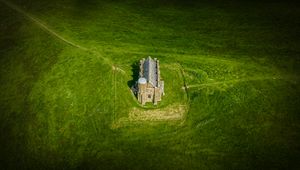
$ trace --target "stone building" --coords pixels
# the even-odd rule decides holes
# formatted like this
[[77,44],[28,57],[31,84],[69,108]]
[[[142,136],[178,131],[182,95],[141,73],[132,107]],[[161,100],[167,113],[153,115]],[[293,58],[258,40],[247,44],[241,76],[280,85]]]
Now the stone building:
[[161,102],[162,97],[164,94],[164,81],[161,81],[159,63],[159,59],[158,61],[155,57],[153,60],[150,56],[146,59],[145,58],[141,60],[140,61],[140,67],[139,78],[137,84],[137,97],[139,102],[143,105],[148,102],[153,102],[155,106],[160,100]]

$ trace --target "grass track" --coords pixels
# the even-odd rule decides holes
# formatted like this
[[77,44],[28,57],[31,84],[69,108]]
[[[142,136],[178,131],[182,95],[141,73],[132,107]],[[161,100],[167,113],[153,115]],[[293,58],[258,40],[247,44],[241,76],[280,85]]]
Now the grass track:
[[[60,35],[52,29],[50,29],[47,25],[43,23],[38,19],[33,16],[27,12],[26,12],[14,4],[10,2],[5,0],[1,0],[2,4],[3,3],[12,9],[18,12],[33,22],[37,24],[37,26],[38,26],[46,31],[50,34],[68,44],[84,51],[90,52],[97,55],[99,57],[105,61],[103,62],[109,63],[107,64],[114,65],[108,59],[104,57],[98,52],[93,51],[87,48],[75,43],[70,40],[65,39],[64,37]],[[113,68],[124,73],[124,70],[121,69],[115,66],[112,66]]]
[[290,78],[286,76],[287,77],[276,77],[272,76],[274,77],[254,77],[242,79],[230,80],[218,82],[209,83],[199,84],[190,85],[182,87],[183,89],[190,88],[203,88],[207,87],[212,86],[223,84],[229,84],[242,82],[255,81],[273,80],[278,80],[293,81],[297,81],[298,77],[296,77]]
[[14,4],[8,1],[2,0],[0,1],[12,9],[18,12],[33,22],[37,24],[37,26],[38,26],[46,31],[50,34],[66,43],[72,46],[80,49],[86,51],[88,51],[88,49],[77,44],[71,41],[66,39],[57,33],[53,30],[48,27],[48,26],[44,24],[36,18],[30,14],[26,12]]

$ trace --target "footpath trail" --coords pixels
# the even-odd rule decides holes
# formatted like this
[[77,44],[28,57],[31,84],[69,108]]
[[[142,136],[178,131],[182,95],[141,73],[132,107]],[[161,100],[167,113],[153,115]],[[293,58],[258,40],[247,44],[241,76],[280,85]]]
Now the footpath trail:
[[72,46],[80,49],[86,51],[88,51],[88,49],[72,42],[72,41],[66,39],[44,24],[41,21],[34,17],[30,14],[20,8],[14,4],[5,0],[0,0],[2,2],[9,7],[14,10],[18,12],[36,24],[41,28],[45,30],[50,34],[59,39]]
[[[39,27],[58,39],[64,42],[69,45],[87,52],[89,52],[104,60],[104,61],[112,67],[112,69],[122,73],[126,72],[122,69],[118,67],[108,58],[103,56],[103,55],[96,51],[85,47],[68,39],[67,39],[52,29],[44,22],[31,14],[25,11],[15,4],[6,0],[0,0],[0,2],[1,2],[10,8],[16,11],[34,23]],[[163,55],[176,56],[181,55],[177,53],[168,52],[162,53],[155,53],[138,51],[134,51],[126,49],[122,49],[121,51],[125,53],[132,53],[144,55]],[[202,59],[214,61],[217,60],[223,62],[238,63],[240,62],[222,59],[214,58],[201,57],[197,56],[197,59],[201,58]],[[113,51],[105,49],[104,51],[109,52]],[[192,57],[194,56],[190,56],[184,55],[184,57]]]
[[16,5],[11,2],[4,0],[0,0],[0,2],[1,2],[10,8],[16,11],[34,23],[39,27],[47,32],[51,35],[64,42],[69,45],[87,52],[89,52],[104,60],[105,62],[105,63],[109,64],[112,68],[114,70],[121,71],[119,72],[125,73],[125,71],[120,68],[116,67],[110,60],[99,53],[99,52],[89,49],[67,39],[60,35],[40,20],[29,13],[25,11]]
[[248,78],[238,79],[223,81],[208,83],[198,84],[188,85],[184,87],[182,87],[182,89],[199,88],[201,89],[202,88],[218,85],[225,84],[236,83],[243,82],[256,81],[273,80],[293,80],[297,81],[298,77],[294,77],[288,76],[284,77],[274,76],[270,76],[268,77],[252,77]]
[[[111,66],[113,71],[114,70],[120,72],[124,74],[125,72],[124,70],[119,67],[116,66],[109,58],[105,57],[100,53],[99,52],[85,47],[75,42],[65,38],[50,27],[41,20],[29,13],[24,10],[15,4],[6,0],[0,0],[0,2],[1,2],[10,8],[16,11],[34,23],[39,27],[47,32],[51,35],[71,46],[93,54],[102,59],[103,61]],[[180,54],[168,52],[162,53],[156,53],[137,51],[132,51],[127,49],[122,49],[122,52],[129,53],[134,53],[144,55],[163,55],[176,56],[180,55]],[[197,56],[197,60],[199,58],[211,61],[217,61],[229,63],[238,63],[240,62],[222,59],[214,58],[201,57]],[[111,50],[107,50],[107,49],[103,51],[111,52]],[[192,57],[194,56],[190,56],[184,55],[184,57]]]

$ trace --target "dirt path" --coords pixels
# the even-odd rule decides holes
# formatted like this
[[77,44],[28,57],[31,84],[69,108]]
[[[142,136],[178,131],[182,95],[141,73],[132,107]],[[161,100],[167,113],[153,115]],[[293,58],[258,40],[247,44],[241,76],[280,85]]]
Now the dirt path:
[[[102,59],[108,64],[112,67],[112,69],[120,72],[124,74],[125,72],[124,70],[116,66],[115,67],[112,61],[111,61],[106,57],[105,57],[98,52],[85,47],[65,38],[56,32],[48,26],[43,22],[29,13],[25,11],[13,3],[6,0],[0,0],[0,2],[4,3],[6,5],[10,8],[18,12],[25,17],[50,34],[60,40],[74,47],[94,54],[98,57]],[[180,54],[172,53],[173,52],[159,53],[153,53],[137,51],[124,50],[123,48],[122,52],[130,53],[134,53],[144,55],[167,55],[172,56],[176,55],[177,56],[181,56]],[[236,61],[223,59],[202,57],[197,56],[197,59],[201,58],[202,59],[208,61],[217,61],[221,62],[242,64]],[[189,57],[192,58],[196,56],[194,56],[184,55],[185,57]],[[108,50],[106,49],[105,51],[110,52],[114,50]]]
[[36,18],[34,17],[30,14],[26,12],[14,4],[5,0],[0,0],[2,2],[9,7],[14,10],[18,12],[36,24],[41,28],[45,30],[50,34],[57,38],[74,47],[78,48],[82,50],[88,51],[88,49],[72,42],[66,39],[51,29]]
[[276,76],[272,77],[253,77],[249,78],[239,79],[224,81],[215,82],[209,83],[199,84],[189,85],[185,87],[182,87],[182,89],[189,88],[201,88],[201,87],[203,88],[211,86],[223,84],[230,83],[235,83],[242,82],[255,81],[272,80],[297,80],[297,77],[281,77]]
[[82,50],[88,52],[95,54],[98,57],[104,60],[107,64],[111,65],[113,70],[115,70],[125,73],[125,71],[118,67],[114,66],[114,64],[107,58],[102,56],[100,53],[87,48],[80,45],[65,38],[57,33],[52,29],[41,21],[27,12],[23,10],[16,5],[8,1],[4,0],[0,0],[0,2],[1,2],[10,8],[18,12],[25,17],[34,23],[39,27],[47,32],[51,35],[64,42],[69,45]]

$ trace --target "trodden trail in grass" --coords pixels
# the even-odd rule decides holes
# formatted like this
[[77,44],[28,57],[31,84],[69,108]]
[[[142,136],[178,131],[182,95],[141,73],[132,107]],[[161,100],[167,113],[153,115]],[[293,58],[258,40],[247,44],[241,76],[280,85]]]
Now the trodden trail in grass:
[[[106,57],[105,57],[97,51],[90,49],[70,40],[65,38],[54,30],[49,27],[44,21],[42,21],[35,16],[25,11],[13,3],[5,0],[0,0],[5,5],[21,14],[34,23],[39,27],[58,39],[64,42],[69,45],[87,52],[93,53],[94,54],[102,59],[108,64],[112,66],[112,69],[118,71],[122,73],[126,72],[122,69],[116,66],[111,60]],[[177,53],[168,52],[162,53],[164,52],[155,53],[147,52],[135,51],[123,49],[120,51],[127,53],[132,53],[144,55],[167,55],[172,56],[170,55],[182,56],[187,57],[187,56],[191,57],[195,57],[196,56],[190,55],[181,55]],[[198,60],[200,58],[207,60],[209,60],[216,61],[214,60],[225,62],[238,62],[233,60],[229,60],[216,58],[209,57],[211,58],[197,56]],[[111,52],[114,50],[107,50],[107,49],[104,51]]]
[[36,17],[29,13],[23,10],[19,7],[11,2],[9,2],[5,0],[0,0],[1,2],[10,8],[18,12],[34,23],[39,27],[47,32],[58,39],[74,47],[90,53],[94,54],[104,60],[107,64],[111,65],[113,70],[115,70],[125,73],[125,71],[120,68],[116,67],[110,60],[102,55],[98,52],[82,46],[72,41],[67,39],[60,35],[48,26],[43,22]]
[[224,81],[212,82],[210,83],[196,84],[184,86],[182,88],[183,90],[193,88],[203,88],[211,86],[223,84],[230,83],[236,83],[243,82],[256,81],[273,80],[291,80],[298,81],[298,77],[294,77],[288,76],[284,77],[274,76],[270,76],[268,77],[254,77],[239,79],[230,80]]

